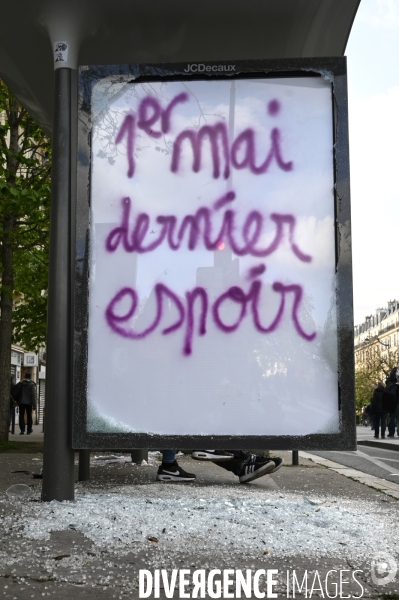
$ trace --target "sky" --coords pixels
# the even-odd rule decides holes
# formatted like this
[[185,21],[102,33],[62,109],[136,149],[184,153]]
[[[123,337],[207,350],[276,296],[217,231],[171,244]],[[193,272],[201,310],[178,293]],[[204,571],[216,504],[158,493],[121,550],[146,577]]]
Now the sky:
[[376,308],[386,306],[389,300],[399,299],[399,285],[396,281],[396,268],[399,210],[399,45],[399,0],[362,0],[351,32],[346,50],[348,63],[349,112],[353,254],[354,302],[354,324],[362,323],[366,315],[374,314]]

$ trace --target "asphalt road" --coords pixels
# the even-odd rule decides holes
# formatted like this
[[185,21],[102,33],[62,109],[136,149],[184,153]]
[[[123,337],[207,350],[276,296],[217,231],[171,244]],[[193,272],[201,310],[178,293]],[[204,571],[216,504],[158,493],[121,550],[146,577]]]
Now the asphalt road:
[[[399,484],[399,446],[393,446],[392,450],[385,449],[378,447],[372,447],[358,444],[358,451],[342,451],[338,452],[330,451],[323,451],[309,452],[312,454],[326,458],[335,462],[358,470],[371,475]],[[370,430],[370,439],[374,439]]]

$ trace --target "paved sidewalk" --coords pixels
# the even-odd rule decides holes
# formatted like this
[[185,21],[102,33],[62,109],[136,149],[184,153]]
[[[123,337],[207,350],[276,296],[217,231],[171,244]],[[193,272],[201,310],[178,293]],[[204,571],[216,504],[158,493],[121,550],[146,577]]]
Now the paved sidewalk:
[[[292,586],[292,572],[302,582],[305,576],[312,598],[327,596],[324,584],[343,574],[342,596],[359,596],[361,589],[352,576],[355,568],[363,590],[361,597],[370,598],[399,594],[398,575],[384,587],[374,582],[376,570],[372,562],[379,552],[389,553],[393,560],[399,559],[393,532],[399,519],[399,485],[393,484],[382,491],[377,481],[360,481],[365,475],[311,455],[311,460],[300,451],[300,466],[291,466],[291,453],[284,451],[285,466],[273,475],[264,477],[246,485],[240,485],[236,477],[213,464],[194,461],[188,456],[178,458],[185,470],[196,473],[198,479],[192,484],[163,484],[155,481],[158,459],[151,454],[149,465],[133,465],[121,455],[111,462],[92,452],[91,463],[91,481],[76,484],[76,503],[40,503],[40,480],[32,479],[32,473],[41,471],[42,454],[0,453],[0,597],[9,600],[26,600],[51,596],[60,600],[101,599],[138,599],[138,578],[140,569],[166,569],[170,575],[172,569],[205,570],[207,576],[212,569],[278,570],[278,598],[287,598],[287,581]],[[5,491],[15,484],[27,484],[31,495],[30,499],[10,499]],[[306,593],[297,591],[295,597],[304,599]],[[161,587],[160,598],[167,598]],[[334,588],[330,586],[329,593],[334,596]]]
[[15,424],[15,434],[9,434],[9,441],[26,442],[42,442],[44,435],[42,429],[43,429],[42,425],[33,425],[33,433],[28,435],[26,432],[21,436],[19,428],[17,421]]
[[[374,438],[374,433],[370,427],[357,426],[357,441],[358,445],[364,445],[372,447],[378,447],[390,450],[399,451],[399,438],[395,432],[395,437],[391,438],[385,437],[385,439],[377,438],[379,439]],[[386,436],[389,434],[386,432]]]

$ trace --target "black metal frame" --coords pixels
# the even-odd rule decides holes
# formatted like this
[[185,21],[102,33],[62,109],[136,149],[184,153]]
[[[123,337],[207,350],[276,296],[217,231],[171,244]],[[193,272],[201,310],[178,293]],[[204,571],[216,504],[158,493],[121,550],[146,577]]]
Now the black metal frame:
[[[76,231],[73,362],[73,413],[72,444],[75,449],[117,449],[174,447],[197,448],[260,448],[294,450],[352,450],[356,447],[353,333],[352,277],[349,171],[348,120],[346,58],[339,57],[272,60],[205,62],[206,66],[235,64],[235,70],[230,72],[230,77],[284,77],[316,75],[326,77],[331,81],[333,92],[335,191],[338,354],[338,393],[341,424],[339,434],[314,434],[302,436],[200,436],[156,435],[140,433],[89,433],[86,428],[87,406],[86,392],[87,388],[89,263],[90,226],[91,96],[93,85],[104,77],[114,76],[115,80],[131,75],[134,81],[174,79],[181,80],[217,78],[229,78],[229,73],[206,71],[201,74],[184,72],[188,64],[122,65],[81,67],[79,75],[79,102],[78,147]],[[322,398],[322,385],[321,381],[320,393]]]

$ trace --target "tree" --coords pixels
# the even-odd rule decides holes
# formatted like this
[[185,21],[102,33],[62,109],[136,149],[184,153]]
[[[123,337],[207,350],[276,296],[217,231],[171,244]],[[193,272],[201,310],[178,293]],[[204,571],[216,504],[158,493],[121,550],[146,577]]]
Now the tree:
[[44,343],[46,324],[46,297],[42,290],[47,290],[51,150],[49,140],[20,103],[9,91],[4,82],[0,79],[0,276],[0,442],[8,439],[9,394],[10,390],[10,352],[13,338],[31,350]]

